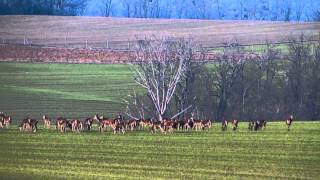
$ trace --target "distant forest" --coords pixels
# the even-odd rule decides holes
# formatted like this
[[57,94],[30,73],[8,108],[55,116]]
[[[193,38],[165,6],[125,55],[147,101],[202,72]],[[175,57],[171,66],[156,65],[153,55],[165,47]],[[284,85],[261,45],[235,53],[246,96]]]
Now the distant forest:
[[55,15],[78,16],[102,16],[123,17],[146,18],[174,18],[178,19],[182,18],[193,19],[237,20],[261,20],[284,21],[320,21],[320,1],[316,0],[0,0],[0,15],[11,15],[15,14],[34,15]]

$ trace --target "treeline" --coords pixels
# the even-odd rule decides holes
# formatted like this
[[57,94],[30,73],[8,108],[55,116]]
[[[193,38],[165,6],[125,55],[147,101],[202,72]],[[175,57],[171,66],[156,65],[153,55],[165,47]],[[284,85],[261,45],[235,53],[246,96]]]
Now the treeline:
[[[220,119],[224,118],[255,119],[283,119],[292,113],[300,119],[320,119],[320,42],[314,43],[305,42],[305,37],[301,35],[300,39],[292,39],[288,46],[289,52],[286,60],[281,60],[277,59],[279,51],[275,49],[272,45],[268,45],[264,50],[262,58],[250,61],[232,58],[236,56],[223,56],[214,63],[203,65],[198,64],[188,72],[192,75],[187,75],[185,82],[188,87],[185,89],[193,89],[188,96],[187,102],[194,104],[195,111],[200,118],[211,118]],[[239,53],[239,48],[232,47],[224,50],[224,54]]]
[[109,16],[135,17],[142,18],[181,18],[196,19],[239,20],[261,20],[284,21],[310,21],[317,20],[320,7],[319,2],[311,0],[275,0],[277,1],[269,0],[101,0],[96,2],[97,11],[92,13],[92,15]]
[[[179,116],[181,119],[189,117],[193,113],[196,118],[205,119],[212,119],[220,121],[226,118],[229,119],[234,118],[242,120],[276,120],[288,118],[291,113],[298,119],[303,120],[316,120],[320,118],[320,42],[308,42],[305,36],[301,35],[301,38],[292,38],[288,47],[288,53],[283,60],[278,58],[281,57],[280,51],[271,44],[267,44],[260,57],[252,60],[243,59],[239,59],[238,54],[243,52],[242,48],[232,45],[224,49],[222,54],[216,61],[207,63],[189,62],[185,76],[178,85],[168,111],[164,116],[169,118],[178,112],[182,111],[191,105],[192,107]],[[147,96],[141,95],[132,105],[143,104],[147,107],[153,107]],[[148,108],[143,113],[147,116],[152,116],[153,109]],[[135,113],[138,118],[142,113],[143,109],[141,109]]]
[[87,4],[87,0],[0,0],[0,15],[35,15],[62,15],[69,16],[84,15],[86,8]]
[[315,0],[234,0],[0,0],[0,14],[18,14],[51,15],[70,15],[72,16],[79,15],[123,17],[146,18],[176,18],[180,19],[184,18],[193,19],[205,19],[228,20],[260,20],[283,21],[320,21],[320,3]]

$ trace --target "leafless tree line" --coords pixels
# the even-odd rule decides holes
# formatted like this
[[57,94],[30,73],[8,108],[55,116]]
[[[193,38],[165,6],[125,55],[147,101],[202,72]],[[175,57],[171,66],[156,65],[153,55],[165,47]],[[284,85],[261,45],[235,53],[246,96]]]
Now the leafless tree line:
[[[168,39],[144,40],[137,45],[135,57],[142,62],[131,66],[136,72],[136,82],[144,88],[140,90],[136,90],[132,98],[127,99],[127,114],[137,119],[151,117],[160,120],[164,118],[177,118],[182,119],[190,117],[193,113],[197,118],[221,120],[227,118],[235,118],[243,120],[266,119],[282,119],[293,113],[299,119],[320,119],[320,113],[320,68],[320,41],[310,43],[306,41],[308,37],[302,35],[298,38],[291,38],[287,47],[288,53],[284,59],[278,59],[280,51],[273,45],[268,43],[261,55],[254,59],[239,58],[236,54],[244,50],[234,46],[226,47],[217,60],[206,63],[193,62],[195,45],[186,39],[177,39],[168,41]],[[206,59],[206,53],[202,52],[201,57]]]
[[118,16],[144,18],[181,18],[204,19],[228,19],[251,20],[263,20],[286,21],[299,21],[303,20],[312,21],[312,20],[317,21],[317,15],[318,11],[317,6],[313,1],[307,2],[300,0],[279,0],[275,2],[267,0],[256,0],[252,1],[246,0],[240,0],[236,2],[217,0],[102,0],[102,9],[100,15],[105,16]]
[[[88,15],[111,16],[131,17],[140,18],[171,18],[206,19],[226,19],[249,20],[263,20],[286,21],[319,21],[319,3],[310,0],[306,2],[306,0],[278,0],[274,2],[269,0],[239,0],[236,2],[232,1],[212,0],[99,0],[95,1],[81,0],[43,0],[39,1],[33,0],[0,0],[0,14],[23,14],[46,15],[66,15],[77,16]],[[94,5],[97,9],[95,13],[86,12]]]
[[69,16],[84,15],[87,7],[87,0],[34,0],[0,0],[0,14],[9,15],[17,14],[30,15],[62,15]]

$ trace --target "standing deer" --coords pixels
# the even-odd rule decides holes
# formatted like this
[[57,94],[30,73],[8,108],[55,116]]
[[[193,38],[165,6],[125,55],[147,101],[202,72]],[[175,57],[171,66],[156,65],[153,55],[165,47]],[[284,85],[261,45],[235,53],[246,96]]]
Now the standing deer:
[[290,131],[290,128],[294,119],[293,115],[289,115],[291,116],[286,120],[286,124],[288,128],[288,131]]
[[51,124],[51,120],[47,115],[43,115],[42,120],[43,118],[44,127],[48,129],[50,129]]

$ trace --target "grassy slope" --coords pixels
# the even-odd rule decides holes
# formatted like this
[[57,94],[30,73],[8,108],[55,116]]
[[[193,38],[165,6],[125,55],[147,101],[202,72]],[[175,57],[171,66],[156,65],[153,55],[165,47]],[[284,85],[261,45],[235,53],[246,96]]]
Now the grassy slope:
[[10,114],[14,119],[20,121],[26,115],[36,118],[40,118],[43,114],[47,114],[52,117],[65,116],[70,118],[74,117],[81,118],[91,116],[96,113],[112,115],[122,110],[121,98],[125,97],[134,87],[136,87],[132,78],[132,73],[127,65],[105,65],[83,64],[79,65],[61,64],[35,64],[13,63],[0,63],[0,97],[1,101],[0,106],[0,110]]
[[109,132],[101,135],[95,132],[76,134],[69,133],[61,134],[53,130],[45,130],[41,129],[35,134],[20,133],[16,127],[17,121],[27,114],[38,119],[44,112],[54,117],[61,115],[69,117],[78,117],[91,116],[95,113],[102,113],[110,115],[120,110],[122,105],[117,102],[134,86],[131,73],[126,65],[92,65],[40,64],[0,63],[0,109],[13,116],[15,120],[15,125],[9,129],[0,129],[0,179],[54,179],[70,177],[79,178],[93,178],[108,179],[113,178],[128,179],[132,178],[139,179],[171,178],[188,179],[233,178],[237,179],[294,178],[318,179],[320,175],[319,171],[320,157],[320,123],[294,123],[293,131],[287,132],[283,123],[269,123],[266,131],[258,132],[248,132],[246,128],[247,124],[242,122],[239,132],[221,132],[217,123],[211,132],[191,133],[176,133],[169,135],[153,135],[149,132],[145,131],[130,133],[123,135],[113,135]]
[[294,122],[292,130],[288,132],[282,123],[269,123],[267,129],[260,132],[249,132],[246,128],[248,123],[240,123],[240,128],[238,132],[221,132],[219,123],[214,125],[213,129],[208,132],[178,132],[168,135],[152,134],[146,131],[128,132],[123,135],[113,135],[109,132],[102,134],[95,132],[76,134],[70,133],[62,134],[54,130],[46,130],[40,129],[36,134],[20,133],[16,127],[0,130],[0,177],[7,179],[58,179],[67,178],[100,179],[164,179],[319,179],[320,159],[320,122]]

